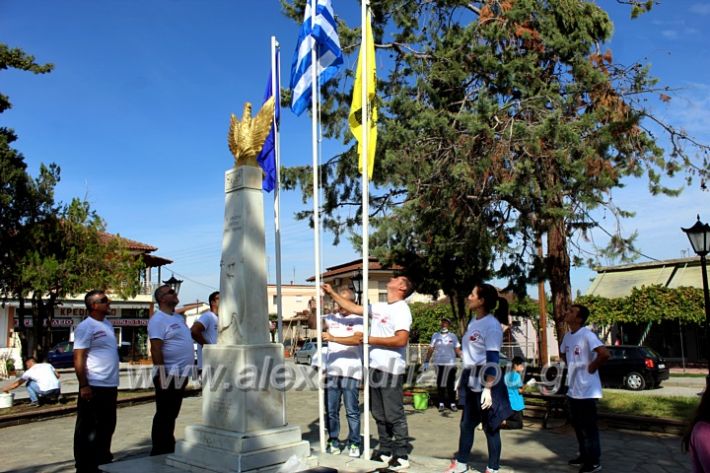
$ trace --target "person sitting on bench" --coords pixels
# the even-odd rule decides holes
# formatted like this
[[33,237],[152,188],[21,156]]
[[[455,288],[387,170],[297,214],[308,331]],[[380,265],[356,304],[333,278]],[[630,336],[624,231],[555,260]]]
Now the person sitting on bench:
[[37,406],[49,402],[57,402],[60,395],[60,383],[59,379],[60,375],[56,371],[53,366],[48,363],[38,363],[35,358],[29,357],[25,362],[26,369],[21,377],[2,390],[7,393],[25,383],[30,400],[30,406]]

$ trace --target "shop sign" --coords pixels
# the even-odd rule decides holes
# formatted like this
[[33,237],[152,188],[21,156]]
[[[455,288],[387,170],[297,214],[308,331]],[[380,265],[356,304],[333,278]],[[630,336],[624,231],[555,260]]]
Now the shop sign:
[[[84,307],[60,307],[55,309],[55,317],[85,317],[89,315],[88,310]],[[118,317],[118,310],[114,308],[111,308],[108,317]]]
[[115,319],[109,320],[114,326],[127,327],[148,326],[148,319],[138,319],[134,318],[132,319]]
[[[74,325],[74,319],[53,319],[50,325],[54,328],[70,327]],[[33,319],[25,316],[24,323],[24,327],[33,327]],[[19,319],[14,319],[14,326],[15,328],[19,327]],[[43,326],[47,327],[47,322],[45,319]]]

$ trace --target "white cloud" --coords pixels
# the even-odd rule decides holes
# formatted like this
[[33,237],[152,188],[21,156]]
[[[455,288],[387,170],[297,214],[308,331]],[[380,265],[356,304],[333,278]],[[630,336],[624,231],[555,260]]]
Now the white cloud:
[[710,15],[710,3],[695,3],[697,4],[693,4],[690,8],[690,12],[695,14],[704,15]]
[[679,34],[677,30],[662,30],[661,32],[662,36],[663,36],[668,39],[674,40],[679,38]]

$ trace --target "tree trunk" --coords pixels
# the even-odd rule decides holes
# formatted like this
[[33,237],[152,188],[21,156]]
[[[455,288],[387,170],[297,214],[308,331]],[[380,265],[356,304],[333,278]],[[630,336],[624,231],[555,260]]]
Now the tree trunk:
[[548,253],[547,262],[551,292],[554,319],[558,346],[567,329],[564,319],[564,314],[571,303],[570,261],[567,249],[567,237],[564,219],[560,218],[552,220],[547,232],[548,240]]

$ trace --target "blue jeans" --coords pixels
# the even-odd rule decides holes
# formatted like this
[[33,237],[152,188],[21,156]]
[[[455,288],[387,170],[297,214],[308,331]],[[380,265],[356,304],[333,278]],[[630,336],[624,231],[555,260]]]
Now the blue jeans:
[[29,380],[26,384],[26,388],[31,402],[34,403],[38,403],[40,397],[52,396],[60,394],[60,389],[49,390],[45,392],[40,390],[37,382],[33,380]]
[[580,457],[585,465],[595,465],[599,464],[601,455],[600,438],[597,423],[597,399],[575,399],[568,397],[570,412],[570,419],[575,431],[578,442]]
[[339,437],[340,425],[340,408],[341,396],[345,407],[349,431],[347,442],[348,445],[360,445],[360,420],[359,397],[359,380],[350,377],[332,376],[328,376],[326,380],[326,393],[328,428],[329,439],[337,441]]
[[[471,449],[473,445],[475,429],[484,419],[489,410],[481,410],[481,393],[465,389],[465,397],[463,410],[460,425],[460,433],[458,450],[456,458],[459,463],[467,464],[469,458]],[[488,468],[495,470],[500,468],[501,446],[500,430],[491,431],[487,428],[484,428],[487,442],[488,452]]]

